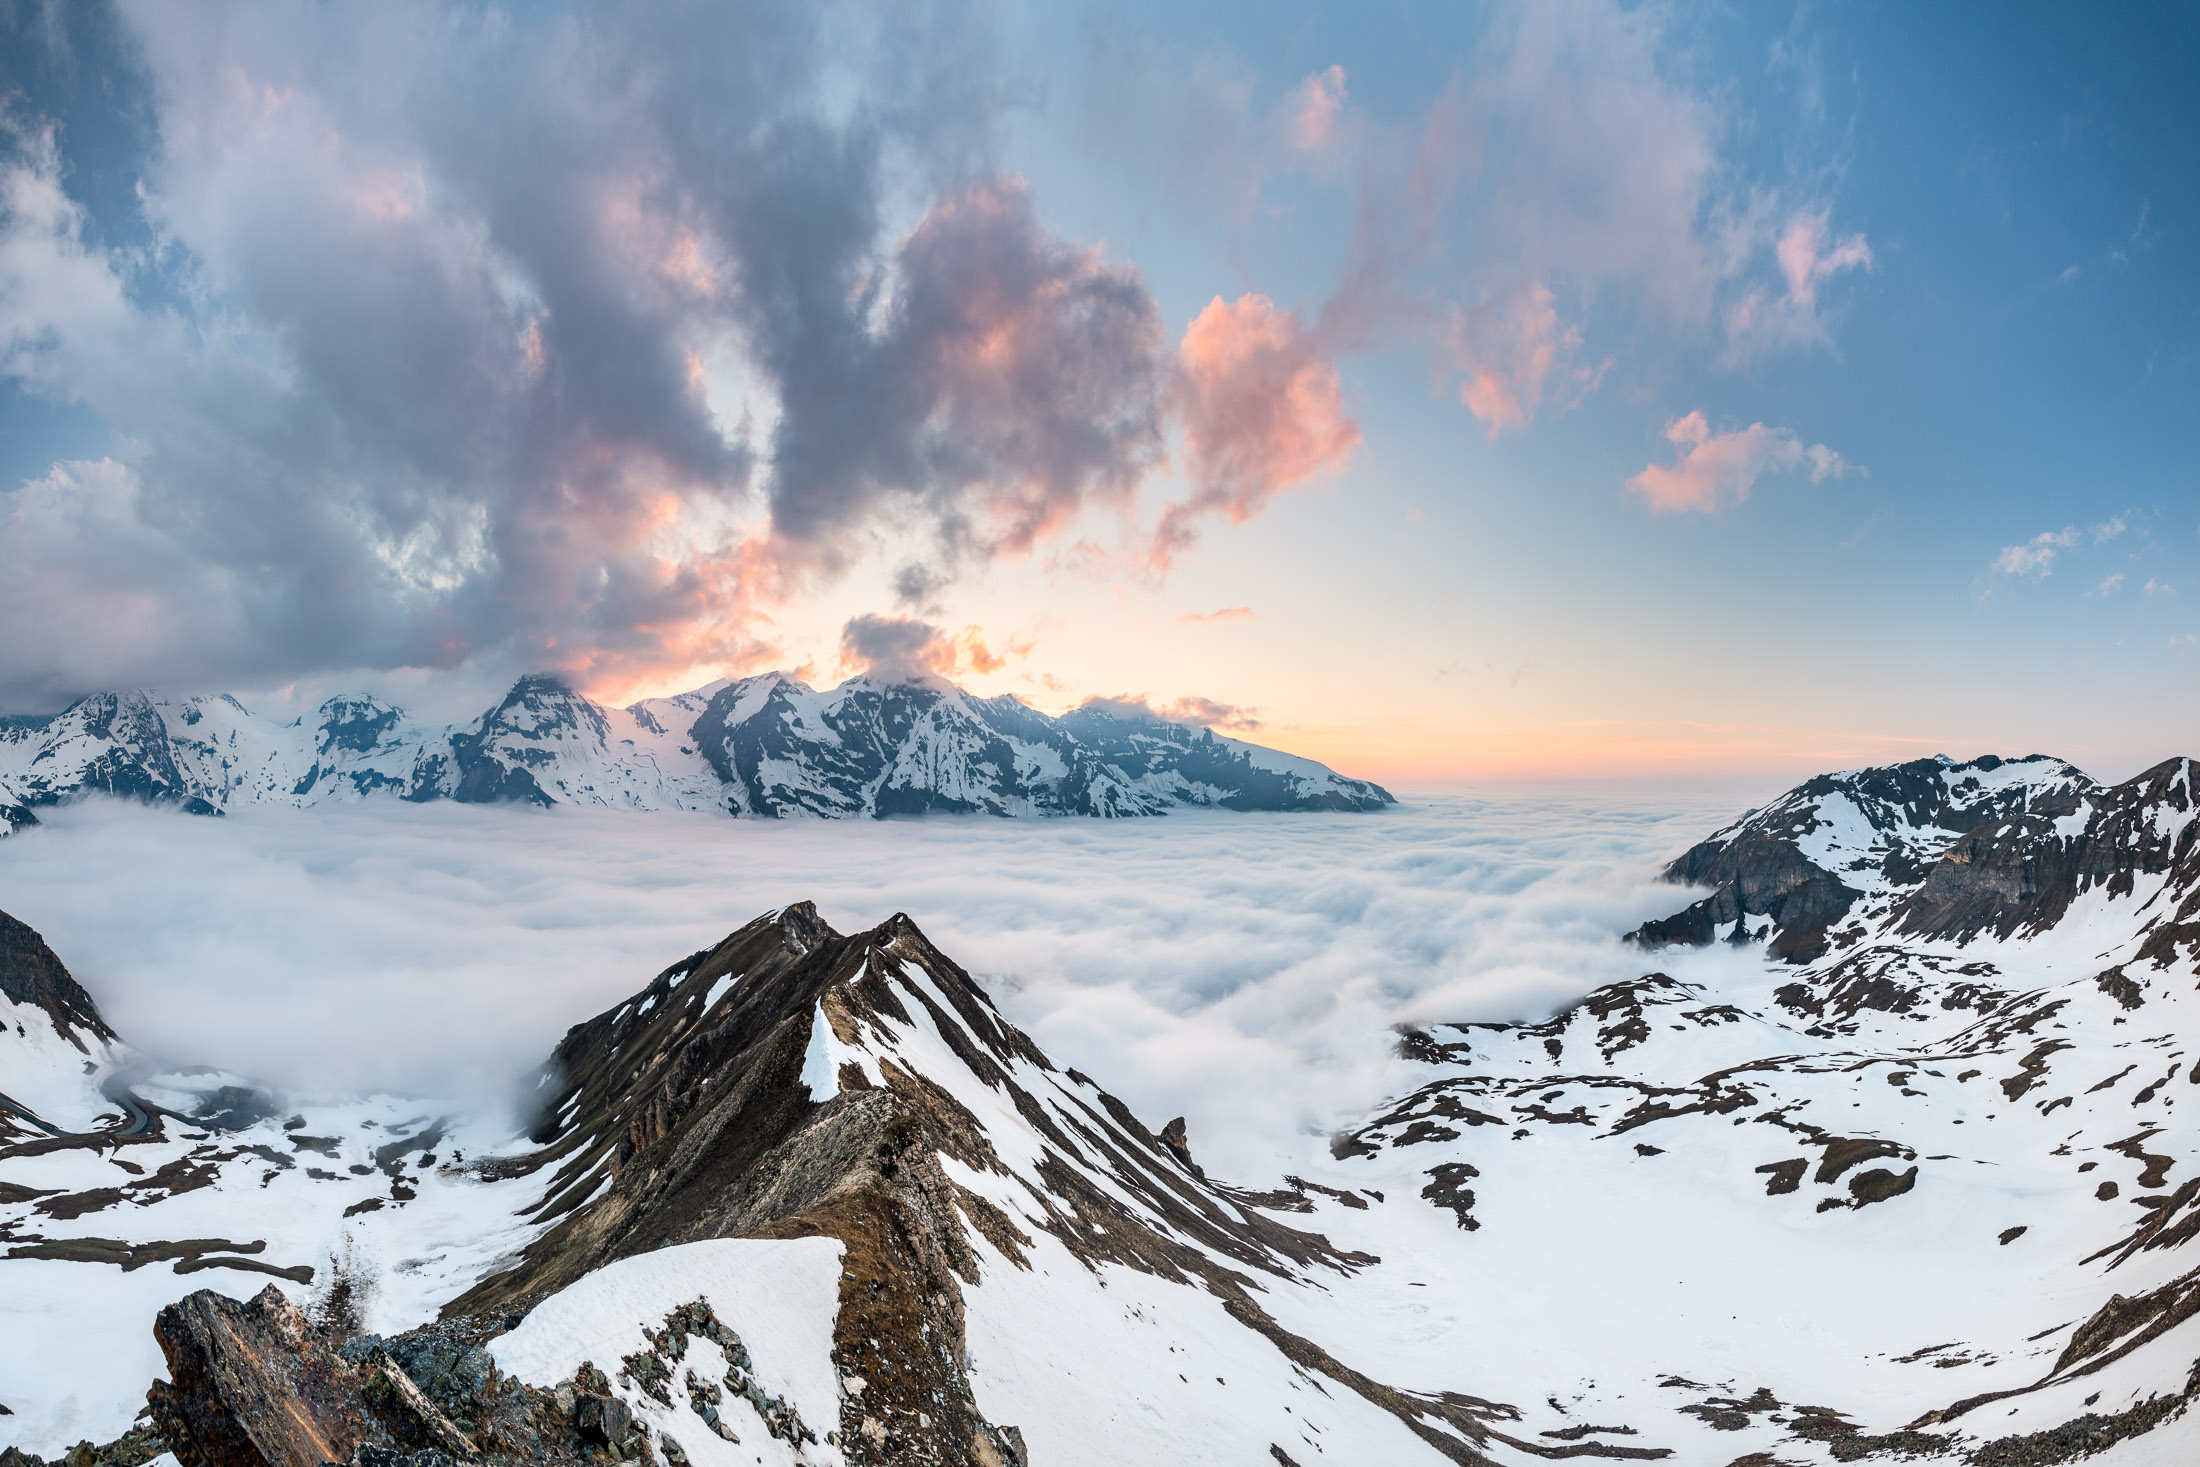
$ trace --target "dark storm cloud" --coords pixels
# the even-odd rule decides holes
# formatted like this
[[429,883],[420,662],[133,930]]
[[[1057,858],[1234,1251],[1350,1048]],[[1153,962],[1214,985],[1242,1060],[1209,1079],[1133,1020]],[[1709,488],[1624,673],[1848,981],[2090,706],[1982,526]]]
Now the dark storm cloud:
[[[751,4],[536,12],[417,6],[355,11],[257,6],[11,11],[9,72],[100,78],[116,115],[151,119],[137,134],[87,125],[82,85],[9,86],[0,206],[0,373],[52,402],[81,404],[116,433],[112,460],[63,463],[0,502],[0,550],[17,571],[0,584],[0,697],[48,701],[99,683],[279,678],[334,667],[451,666],[482,654],[556,664],[598,683],[753,655],[751,603],[843,565],[880,528],[936,541],[935,580],[966,559],[1023,547],[1093,496],[1122,496],[1158,458],[1162,331],[1140,277],[1046,233],[1022,184],[993,172],[989,136],[1009,97],[982,18],[955,7],[871,11]],[[108,218],[136,208],[143,245]]]
[[867,614],[849,620],[843,627],[840,645],[841,663],[850,670],[882,679],[897,679],[928,672],[951,672],[956,654],[951,640],[937,627],[918,619]]
[[[893,500],[907,500],[939,528],[947,555],[1024,549],[1095,494],[1122,497],[1161,458],[1162,331],[1153,301],[1136,272],[1110,266],[1046,235],[1021,184],[989,179],[971,184],[934,207],[897,255],[900,292],[883,333],[813,328],[783,334],[768,355],[783,362],[784,413],[774,446],[773,523],[784,540],[832,554],[848,526]],[[858,287],[847,309],[856,317],[870,313],[878,287]]]

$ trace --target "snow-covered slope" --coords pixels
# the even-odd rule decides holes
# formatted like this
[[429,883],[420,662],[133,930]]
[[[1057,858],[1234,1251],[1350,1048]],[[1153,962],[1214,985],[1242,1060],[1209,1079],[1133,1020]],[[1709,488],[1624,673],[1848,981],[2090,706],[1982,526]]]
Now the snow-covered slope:
[[33,929],[0,912],[0,1145],[46,1133],[52,1128],[82,1131],[120,1117],[120,1108],[108,1099],[103,1090],[127,1055],[89,997]]
[[572,1031],[532,1077],[525,1137],[433,1107],[372,1098],[282,1113],[231,1078],[121,1075],[103,1091],[154,1119],[156,1132],[0,1146],[0,1342],[0,1368],[27,1380],[0,1432],[41,1452],[127,1426],[128,1392],[76,1388],[42,1361],[105,1356],[150,1371],[149,1315],[215,1270],[266,1268],[307,1307],[348,1360],[426,1360],[436,1339],[483,1347],[469,1387],[419,1378],[490,1461],[518,1460],[517,1430],[538,1460],[599,1460],[586,1433],[615,1417],[625,1450],[666,1463],[1521,1464],[1572,1457],[1754,1467],[1883,1460],[2169,1467],[2200,1456],[2200,1151],[2178,1108],[2200,1104],[2195,788],[2184,760],[2107,790],[2041,761],[1840,775],[1696,849],[1779,846],[1853,895],[1803,951],[1771,952],[1797,914],[1763,910],[1737,867],[1718,960],[1604,987],[1539,1023],[1422,1025],[1400,1039],[1425,1076],[1262,1191],[1207,1176],[1180,1120],[1154,1131],[1086,1075],[1058,1068],[906,917],[844,936],[803,903],[761,917]]
[[36,821],[35,810],[95,791],[175,804],[202,814],[248,804],[303,806],[363,798],[590,804],[637,809],[719,810],[745,816],[883,816],[941,811],[1018,815],[1155,815],[1184,804],[1272,810],[1370,810],[1392,802],[1387,792],[1309,761],[1183,725],[1083,711],[1053,719],[1010,697],[979,699],[937,679],[853,680],[824,693],[776,673],[616,709],[597,704],[548,676],[523,677],[494,708],[464,727],[427,727],[372,697],[330,698],[311,719],[282,723],[256,716],[229,696],[158,699],[142,693],[96,694],[51,719],[0,719],[0,815],[11,829]]

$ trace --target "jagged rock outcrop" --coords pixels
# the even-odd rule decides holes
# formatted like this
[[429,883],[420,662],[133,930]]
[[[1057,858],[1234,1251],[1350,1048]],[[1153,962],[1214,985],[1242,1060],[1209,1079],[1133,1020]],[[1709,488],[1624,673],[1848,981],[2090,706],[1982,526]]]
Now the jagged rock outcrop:
[[648,1457],[647,1431],[632,1420],[600,1371],[589,1365],[555,1389],[532,1388],[506,1375],[476,1342],[485,1324],[430,1325],[396,1338],[333,1338],[272,1285],[246,1302],[203,1289],[162,1310],[155,1328],[171,1374],[151,1387],[149,1405],[158,1439],[183,1467],[443,1467],[464,1462],[489,1467],[531,1463],[586,1464]]
[[338,1359],[296,1306],[271,1284],[247,1304],[204,1289],[162,1310],[154,1329],[169,1364],[169,1381],[156,1382],[150,1397],[156,1425],[183,1467],[313,1467],[348,1461],[369,1432],[363,1398],[347,1364]]
[[938,679],[853,679],[826,693],[779,674],[765,674],[617,709],[594,703],[551,675],[522,677],[496,706],[462,727],[425,726],[372,697],[331,697],[312,719],[283,724],[256,716],[229,696],[156,700],[143,693],[99,693],[50,718],[0,718],[0,813],[13,829],[36,823],[35,810],[98,791],[214,814],[244,804],[311,805],[364,798],[719,811],[739,816],[883,817],[941,812],[1023,815],[1144,816],[1192,805],[1244,810],[1373,810],[1395,802],[1377,785],[1341,777],[1320,764],[1189,726],[1093,705],[1054,719],[1009,696],[982,700]]

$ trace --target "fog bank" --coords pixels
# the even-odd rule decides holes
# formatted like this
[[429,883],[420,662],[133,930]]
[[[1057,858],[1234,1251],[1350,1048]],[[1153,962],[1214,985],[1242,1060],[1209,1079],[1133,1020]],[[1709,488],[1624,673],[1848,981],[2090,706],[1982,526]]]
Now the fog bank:
[[[231,1067],[302,1094],[381,1087],[496,1093],[577,1024],[764,910],[810,898],[837,929],[854,932],[904,910],[1061,1064],[1086,1070],[1153,1125],[1186,1114],[1196,1152],[1223,1174],[1255,1178],[1292,1166],[1309,1143],[1408,1082],[1388,1029],[1403,1020],[1535,1018],[1592,987],[1647,967],[1616,935],[1679,906],[1680,894],[1653,881],[1659,864],[1772,790],[1670,785],[1543,787],[1414,799],[1376,816],[1198,813],[1122,822],[942,818],[885,822],[732,822],[721,817],[432,805],[247,811],[214,821],[102,800],[54,812],[46,826],[0,842],[0,906],[42,930],[129,1042],[173,1060]],[[1722,959],[1714,954],[1659,958],[1670,971]]]

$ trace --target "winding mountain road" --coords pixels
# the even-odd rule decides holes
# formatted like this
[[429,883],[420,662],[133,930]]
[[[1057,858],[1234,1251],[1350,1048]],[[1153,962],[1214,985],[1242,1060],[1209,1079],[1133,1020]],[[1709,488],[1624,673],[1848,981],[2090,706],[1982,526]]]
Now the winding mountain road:
[[157,1119],[127,1087],[103,1088],[103,1096],[124,1108],[127,1119],[123,1126],[90,1132],[70,1132],[56,1126],[1,1092],[0,1107],[54,1137],[74,1139],[94,1139],[137,1136],[151,1133],[157,1126]]

